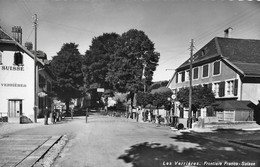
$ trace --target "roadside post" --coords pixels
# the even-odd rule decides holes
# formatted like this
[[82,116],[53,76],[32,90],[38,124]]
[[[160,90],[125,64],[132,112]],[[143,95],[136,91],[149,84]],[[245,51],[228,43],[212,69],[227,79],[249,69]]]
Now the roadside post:
[[88,114],[88,108],[86,108],[86,122],[87,124]]
[[89,94],[88,93],[85,97],[85,101],[84,99],[85,104],[84,105],[86,109],[86,122],[87,124],[87,120],[89,115],[89,108],[91,105],[91,95]]

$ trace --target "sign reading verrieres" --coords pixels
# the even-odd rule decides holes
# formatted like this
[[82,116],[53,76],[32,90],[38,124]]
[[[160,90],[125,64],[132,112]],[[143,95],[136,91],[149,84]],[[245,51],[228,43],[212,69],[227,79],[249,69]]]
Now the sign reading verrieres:
[[[22,66],[1,66],[0,70],[1,69],[3,71],[24,71],[24,67]],[[1,83],[1,86],[4,87],[27,87],[27,86],[26,84],[18,83]]]

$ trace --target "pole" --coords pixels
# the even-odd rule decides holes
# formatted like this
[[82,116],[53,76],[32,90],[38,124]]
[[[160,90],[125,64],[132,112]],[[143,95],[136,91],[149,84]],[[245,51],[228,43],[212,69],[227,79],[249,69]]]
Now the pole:
[[36,64],[37,62],[37,14],[35,14],[34,17],[34,22],[33,20],[34,25],[35,35],[35,42],[34,47],[35,45],[34,51],[35,51],[34,55],[35,53],[34,58],[34,84],[35,82],[34,89],[34,122],[37,123],[37,119],[38,105],[38,99],[37,90],[38,92],[37,86],[38,88],[37,82],[38,84],[37,80],[38,76],[37,78],[38,71],[37,71],[38,69]]
[[146,92],[146,83],[145,74],[146,62],[143,62],[143,66],[142,77],[144,84],[144,91],[142,92]]
[[190,54],[190,67],[189,71],[190,69],[189,74],[189,107],[188,122],[188,128],[192,128],[192,69],[193,53],[194,43],[193,39],[191,39]]

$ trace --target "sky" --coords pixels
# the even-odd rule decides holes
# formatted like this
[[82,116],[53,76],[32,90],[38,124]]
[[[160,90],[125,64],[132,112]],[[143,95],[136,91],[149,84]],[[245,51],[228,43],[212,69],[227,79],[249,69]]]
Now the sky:
[[238,0],[140,0],[0,0],[0,25],[5,31],[11,35],[11,27],[16,26],[21,26],[23,30],[23,43],[28,42],[34,42],[35,36],[33,24],[33,17],[36,13],[38,18],[37,35],[37,49],[45,52],[50,60],[58,53],[64,43],[73,42],[79,45],[78,48],[81,54],[85,54],[91,44],[93,38],[103,34],[113,32],[121,34],[131,29],[135,29],[143,31],[155,45],[155,51],[160,53],[160,59],[156,70],[153,77],[153,81],[157,81],[170,80],[174,73],[174,70],[190,57],[190,40],[194,39],[195,53],[212,39],[215,37],[224,37],[224,30],[230,27],[233,27],[232,38],[253,39],[260,39],[260,1],[250,0],[246,1]]

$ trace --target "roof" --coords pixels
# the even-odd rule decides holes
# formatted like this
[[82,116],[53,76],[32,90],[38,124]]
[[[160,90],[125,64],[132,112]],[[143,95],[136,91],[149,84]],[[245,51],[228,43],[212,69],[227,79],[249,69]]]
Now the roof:
[[[242,71],[242,75],[247,76],[247,75],[260,77],[260,40],[246,39],[225,38],[219,37],[215,37],[208,43],[197,52],[193,55],[193,66],[198,66],[203,64],[207,62],[213,61],[218,59],[222,59],[231,64],[232,67],[237,68],[236,70],[238,71]],[[188,60],[184,62],[181,66],[178,67],[177,71],[179,71],[188,68],[189,64],[189,58]]]
[[0,26],[0,41],[1,40],[12,40],[12,38],[10,38],[7,34],[2,31],[1,30],[2,30]]
[[14,39],[0,27],[0,50],[15,51],[19,51],[27,53],[31,58],[34,58],[35,57],[34,54],[33,54],[23,46]]
[[218,110],[254,110],[249,107],[247,106],[253,102],[249,101],[242,101],[230,100],[228,101],[227,99],[226,101],[218,102],[214,105],[216,106],[215,109]]
[[[0,50],[14,51],[18,51],[23,52],[25,53],[33,59],[34,59],[35,55],[25,47],[18,42],[14,39],[0,27]],[[38,60],[37,63],[40,63],[38,64],[43,65],[43,63],[42,62]],[[44,53],[43,55],[46,53],[42,52]]]

